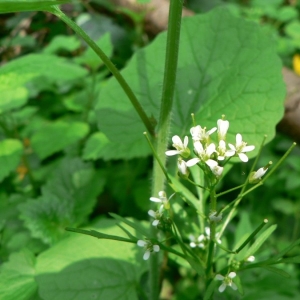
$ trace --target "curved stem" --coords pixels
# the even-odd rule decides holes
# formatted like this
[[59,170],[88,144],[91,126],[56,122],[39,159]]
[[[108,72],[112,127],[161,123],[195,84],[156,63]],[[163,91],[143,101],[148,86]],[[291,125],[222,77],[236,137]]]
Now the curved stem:
[[134,107],[145,126],[151,135],[154,136],[154,127],[152,123],[146,114],[134,93],[128,84],[115,66],[111,61],[93,40],[86,34],[84,30],[80,27],[68,17],[56,6],[53,6],[47,11],[55,15],[59,18],[75,31],[95,52],[114,76],[127,96]]

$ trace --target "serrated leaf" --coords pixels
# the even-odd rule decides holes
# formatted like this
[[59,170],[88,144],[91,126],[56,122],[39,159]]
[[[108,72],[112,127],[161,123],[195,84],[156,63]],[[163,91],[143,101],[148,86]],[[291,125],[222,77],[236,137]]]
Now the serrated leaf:
[[38,155],[41,160],[57,152],[62,150],[66,147],[73,144],[81,139],[85,137],[89,130],[87,123],[77,122],[69,123],[62,121],[57,121],[55,122],[46,124],[43,126],[32,136],[31,143],[33,149]]
[[257,239],[255,241],[249,248],[246,252],[243,258],[244,259],[245,259],[252,255],[256,253],[257,251],[267,239],[273,232],[276,229],[277,225],[272,225],[259,235]]
[[35,258],[33,254],[28,250],[25,249],[20,252],[11,254],[8,262],[1,265],[0,272],[1,279],[0,282],[0,300],[31,300],[37,289],[37,285],[34,278],[35,270]]
[[19,206],[20,213],[20,217],[24,222],[25,226],[29,229],[33,237],[40,239],[47,244],[52,244],[58,241],[65,233],[65,227],[72,226],[74,222],[72,214],[73,203],[70,200],[72,199],[61,199],[55,195],[45,190],[42,195],[42,196],[37,199],[32,199],[27,201]]
[[70,2],[70,0],[1,0],[0,5],[0,13],[7,13],[25,11],[33,11],[46,10],[53,5],[57,5],[65,3]]
[[7,139],[5,140],[0,142],[0,181],[2,181],[5,177],[9,175],[10,172],[16,169],[20,161],[22,154],[23,150],[23,146],[21,142],[18,140],[11,139]]
[[[276,122],[283,116],[283,102],[285,90],[281,73],[281,64],[274,50],[273,44],[260,27],[253,23],[232,16],[224,9],[215,9],[208,13],[183,19],[182,25],[177,78],[172,119],[171,134],[176,134],[182,136],[187,133],[191,124],[191,112],[195,113],[197,122],[208,128],[216,126],[216,121],[224,114],[231,123],[228,139],[234,142],[234,137],[237,132],[242,132],[249,144],[256,144],[261,141],[263,135],[267,133],[269,141],[274,135]],[[104,157],[130,158],[149,154],[150,150],[145,143],[142,133],[145,129],[139,118],[116,81],[113,77],[101,91],[96,109],[99,122],[99,127],[112,143],[109,153],[104,153]],[[149,46],[136,52],[134,56],[122,73],[129,83],[148,115],[158,119],[163,75],[166,38],[166,33],[162,33]],[[122,149],[118,148],[121,143]]]
[[96,172],[91,163],[85,163],[78,158],[65,158],[52,174],[44,187],[44,189],[56,195],[61,199],[69,199],[73,204],[73,214],[75,222],[74,225],[80,225],[92,211],[96,203],[98,194],[99,195],[104,188],[105,180],[103,172],[99,171]]
[[[133,300],[138,299],[136,289],[136,287],[139,283],[139,277],[145,271],[146,265],[143,261],[141,252],[136,257],[136,252],[140,248],[132,244],[106,240],[100,240],[82,235],[74,234],[40,255],[37,261],[37,281],[39,285],[40,296],[45,300],[71,300],[101,299],[118,300],[116,299]],[[124,236],[124,233],[116,226],[114,221],[110,220],[102,220],[94,230],[113,235]]]

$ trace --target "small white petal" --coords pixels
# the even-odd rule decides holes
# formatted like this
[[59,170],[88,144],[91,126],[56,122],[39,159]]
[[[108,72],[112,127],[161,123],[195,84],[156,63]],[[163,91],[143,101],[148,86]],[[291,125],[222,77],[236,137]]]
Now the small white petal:
[[158,193],[159,197],[164,198],[166,198],[166,193],[163,191],[161,191]]
[[190,247],[195,248],[197,246],[195,242],[190,242]]
[[148,213],[148,215],[154,218],[156,217],[156,214],[153,210],[149,210]]
[[217,127],[212,128],[211,130],[207,131],[207,133],[205,134],[210,135],[213,133],[217,130]]
[[159,252],[160,250],[160,249],[159,245],[153,245],[153,249],[155,252]]
[[236,150],[235,146],[229,143],[228,145],[230,149],[231,147],[231,150],[235,152]]
[[150,201],[157,202],[157,203],[161,203],[164,202],[160,199],[155,197],[150,197]]
[[199,242],[203,241],[205,237],[204,236],[202,233],[198,238],[197,241],[198,239],[198,243]]
[[172,156],[176,155],[180,153],[180,151],[176,150],[169,150],[164,153],[168,156]]
[[224,292],[225,288],[226,290],[227,285],[225,283],[221,283],[223,284],[218,288],[220,289],[218,289],[220,293]]
[[172,137],[172,142],[175,144],[182,145],[182,142],[179,136],[177,135],[176,135]]
[[232,281],[231,285],[230,285],[233,290],[237,290],[238,289],[235,283],[233,282]]
[[230,272],[228,275],[228,277],[232,279],[232,278],[236,277],[236,273],[234,272]]
[[188,144],[188,136],[185,136],[184,141],[184,148],[186,148]]
[[210,168],[211,169],[212,169],[217,166],[218,166],[218,162],[211,159],[209,159],[205,162]]
[[145,260],[148,260],[150,256],[150,251],[146,251],[143,256],[144,261]]
[[209,156],[213,155],[211,154],[214,153],[216,149],[216,147],[214,143],[212,143],[207,147],[206,152]]
[[228,150],[225,152],[225,156],[230,157],[234,155],[235,155],[235,150]]
[[255,149],[255,146],[253,145],[249,146],[245,146],[242,151],[245,152],[249,152]]
[[200,160],[199,158],[194,158],[186,162],[186,165],[189,167],[191,167],[197,164]]
[[248,162],[248,158],[246,154],[242,153],[238,153],[238,155],[241,161],[246,162]]
[[214,277],[218,280],[223,280],[224,278],[225,277],[220,274],[218,274]]
[[137,243],[138,246],[143,247],[147,244],[146,242],[142,240],[138,240]]
[[248,262],[252,262],[255,261],[255,256],[249,256],[247,259]]
[[241,134],[237,134],[236,137],[236,142],[237,148],[240,144],[241,146],[242,140],[242,135]]
[[195,152],[199,155],[201,155],[204,151],[203,147],[200,141],[196,141],[195,143],[194,141],[194,146]]
[[152,225],[156,227],[159,223],[161,221],[157,220],[154,220],[152,223]]
[[209,227],[205,227],[205,232],[207,236],[210,236],[210,228]]

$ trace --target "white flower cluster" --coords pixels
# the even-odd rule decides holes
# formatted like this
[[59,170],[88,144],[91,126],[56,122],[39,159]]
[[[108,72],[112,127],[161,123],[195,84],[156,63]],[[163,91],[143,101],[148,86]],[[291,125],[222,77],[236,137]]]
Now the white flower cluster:
[[[202,234],[198,236],[198,238],[191,234],[189,236],[190,243],[190,247],[194,248],[198,247],[204,249],[208,243],[210,238],[210,229],[209,227],[205,227],[205,234]],[[216,233],[215,237],[217,242],[217,243],[221,244],[221,240],[219,238],[219,233]]]
[[[182,175],[187,177],[189,174],[188,167],[194,166],[198,163],[203,163],[207,165],[215,176],[218,178],[222,175],[223,167],[219,165],[219,161],[223,161],[227,157],[238,156],[242,162],[248,162],[247,152],[254,150],[255,146],[247,146],[247,143],[242,140],[242,135],[238,133],[236,136],[236,145],[226,144],[226,136],[229,126],[229,121],[220,118],[217,122],[217,126],[207,131],[205,127],[203,128],[199,125],[191,128],[190,131],[193,140],[194,152],[197,157],[186,161],[182,158],[188,158],[190,154],[190,150],[188,147],[188,138],[186,135],[183,143],[178,135],[172,136],[173,146],[177,150],[169,150],[165,152],[167,156],[179,155],[178,162],[178,167],[179,171]],[[218,137],[218,146],[214,143],[210,143],[210,135],[217,131]]]

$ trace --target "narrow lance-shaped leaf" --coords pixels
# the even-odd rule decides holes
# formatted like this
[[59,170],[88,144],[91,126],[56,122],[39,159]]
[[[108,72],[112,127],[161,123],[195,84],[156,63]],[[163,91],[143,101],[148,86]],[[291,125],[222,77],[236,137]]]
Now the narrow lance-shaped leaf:
[[70,2],[70,0],[1,0],[0,3],[0,14],[3,13],[8,13],[26,11],[42,11],[46,10],[53,5],[59,5],[65,3]]

